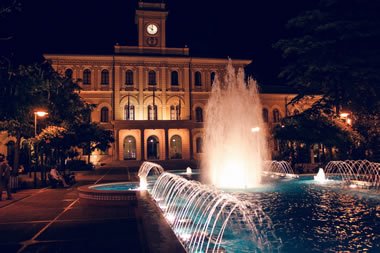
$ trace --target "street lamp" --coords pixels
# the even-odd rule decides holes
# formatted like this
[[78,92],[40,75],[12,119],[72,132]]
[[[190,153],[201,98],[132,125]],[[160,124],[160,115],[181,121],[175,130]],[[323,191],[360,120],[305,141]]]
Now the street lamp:
[[[37,118],[39,117],[43,117],[47,115],[48,113],[45,111],[35,111],[34,114],[34,127],[35,133],[34,131],[34,135],[35,139],[37,135]],[[36,163],[34,169],[34,188],[38,187],[37,186],[37,169],[39,161],[38,150],[38,145],[35,145]]]
[[35,111],[34,114],[34,127],[35,133],[34,135],[36,138],[37,134],[37,118],[39,117],[43,117],[47,115],[48,113],[44,111]]

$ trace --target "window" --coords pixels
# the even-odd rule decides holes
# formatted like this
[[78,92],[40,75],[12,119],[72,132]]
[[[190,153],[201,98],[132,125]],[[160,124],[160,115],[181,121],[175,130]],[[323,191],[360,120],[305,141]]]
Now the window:
[[124,160],[136,160],[136,139],[132,136],[126,136],[124,140]]
[[210,76],[211,84],[212,85],[213,85],[215,78],[215,74],[216,76],[215,72],[211,72]]
[[273,122],[276,123],[280,122],[280,113],[278,109],[274,109],[273,112]]
[[196,113],[196,122],[203,122],[203,112],[202,108],[198,107],[197,107],[195,111]]
[[101,84],[104,85],[108,85],[109,83],[109,71],[107,70],[102,70],[101,73]]
[[135,120],[135,109],[134,105],[125,105],[125,120]]
[[203,139],[200,137],[199,136],[196,140],[196,153],[203,153]]
[[171,74],[171,85],[173,86],[177,86],[179,85],[178,78],[178,72],[176,71],[172,71]]
[[66,69],[65,73],[65,77],[68,78],[72,78],[73,74],[73,70],[71,69]]
[[178,105],[174,105],[170,106],[170,119],[173,120],[179,120],[180,118],[180,106]]
[[149,105],[148,108],[148,120],[157,120],[157,105]]
[[175,135],[171,137],[170,142],[170,158],[173,159],[182,159],[182,141],[180,136],[179,135]]
[[100,122],[108,122],[109,120],[109,109],[107,107],[103,107],[102,109],[101,107],[101,115]]
[[126,76],[125,84],[128,85],[133,85],[133,72],[132,70],[128,70],[127,69],[126,74],[125,78]]
[[269,122],[269,114],[268,109],[264,108],[263,108],[262,112],[263,120],[266,124],[267,123]]
[[83,84],[87,84],[85,85],[91,84],[91,71],[89,69],[85,69],[83,72]]
[[156,72],[152,70],[150,70],[148,74],[148,84],[151,85],[156,85]]
[[201,86],[202,84],[201,78],[201,74],[198,70],[196,73],[195,71],[195,86]]
[[300,113],[298,109],[296,109],[293,111],[293,115],[298,115]]

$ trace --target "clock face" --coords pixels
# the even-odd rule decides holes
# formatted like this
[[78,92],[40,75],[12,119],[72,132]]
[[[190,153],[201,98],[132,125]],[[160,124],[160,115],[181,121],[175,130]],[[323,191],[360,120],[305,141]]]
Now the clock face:
[[147,25],[146,29],[149,34],[153,35],[157,33],[158,31],[158,29],[157,25],[153,24],[148,24],[150,25]]

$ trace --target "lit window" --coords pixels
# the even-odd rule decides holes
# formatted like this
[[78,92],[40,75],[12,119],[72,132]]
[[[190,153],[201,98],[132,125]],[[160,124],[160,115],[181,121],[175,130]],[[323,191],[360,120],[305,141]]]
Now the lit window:
[[157,105],[149,105],[148,108],[148,120],[157,120]]
[[135,120],[135,109],[134,105],[129,105],[129,108],[128,105],[125,105],[125,119],[128,120]]

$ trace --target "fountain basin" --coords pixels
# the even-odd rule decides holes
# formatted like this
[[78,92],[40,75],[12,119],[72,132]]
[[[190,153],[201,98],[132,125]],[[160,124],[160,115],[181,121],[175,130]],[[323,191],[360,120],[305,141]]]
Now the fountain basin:
[[119,183],[112,183],[96,185],[88,185],[82,186],[78,188],[79,197],[83,200],[89,203],[98,204],[105,204],[128,205],[135,205],[137,202],[136,192],[140,191],[138,182],[121,182]]

